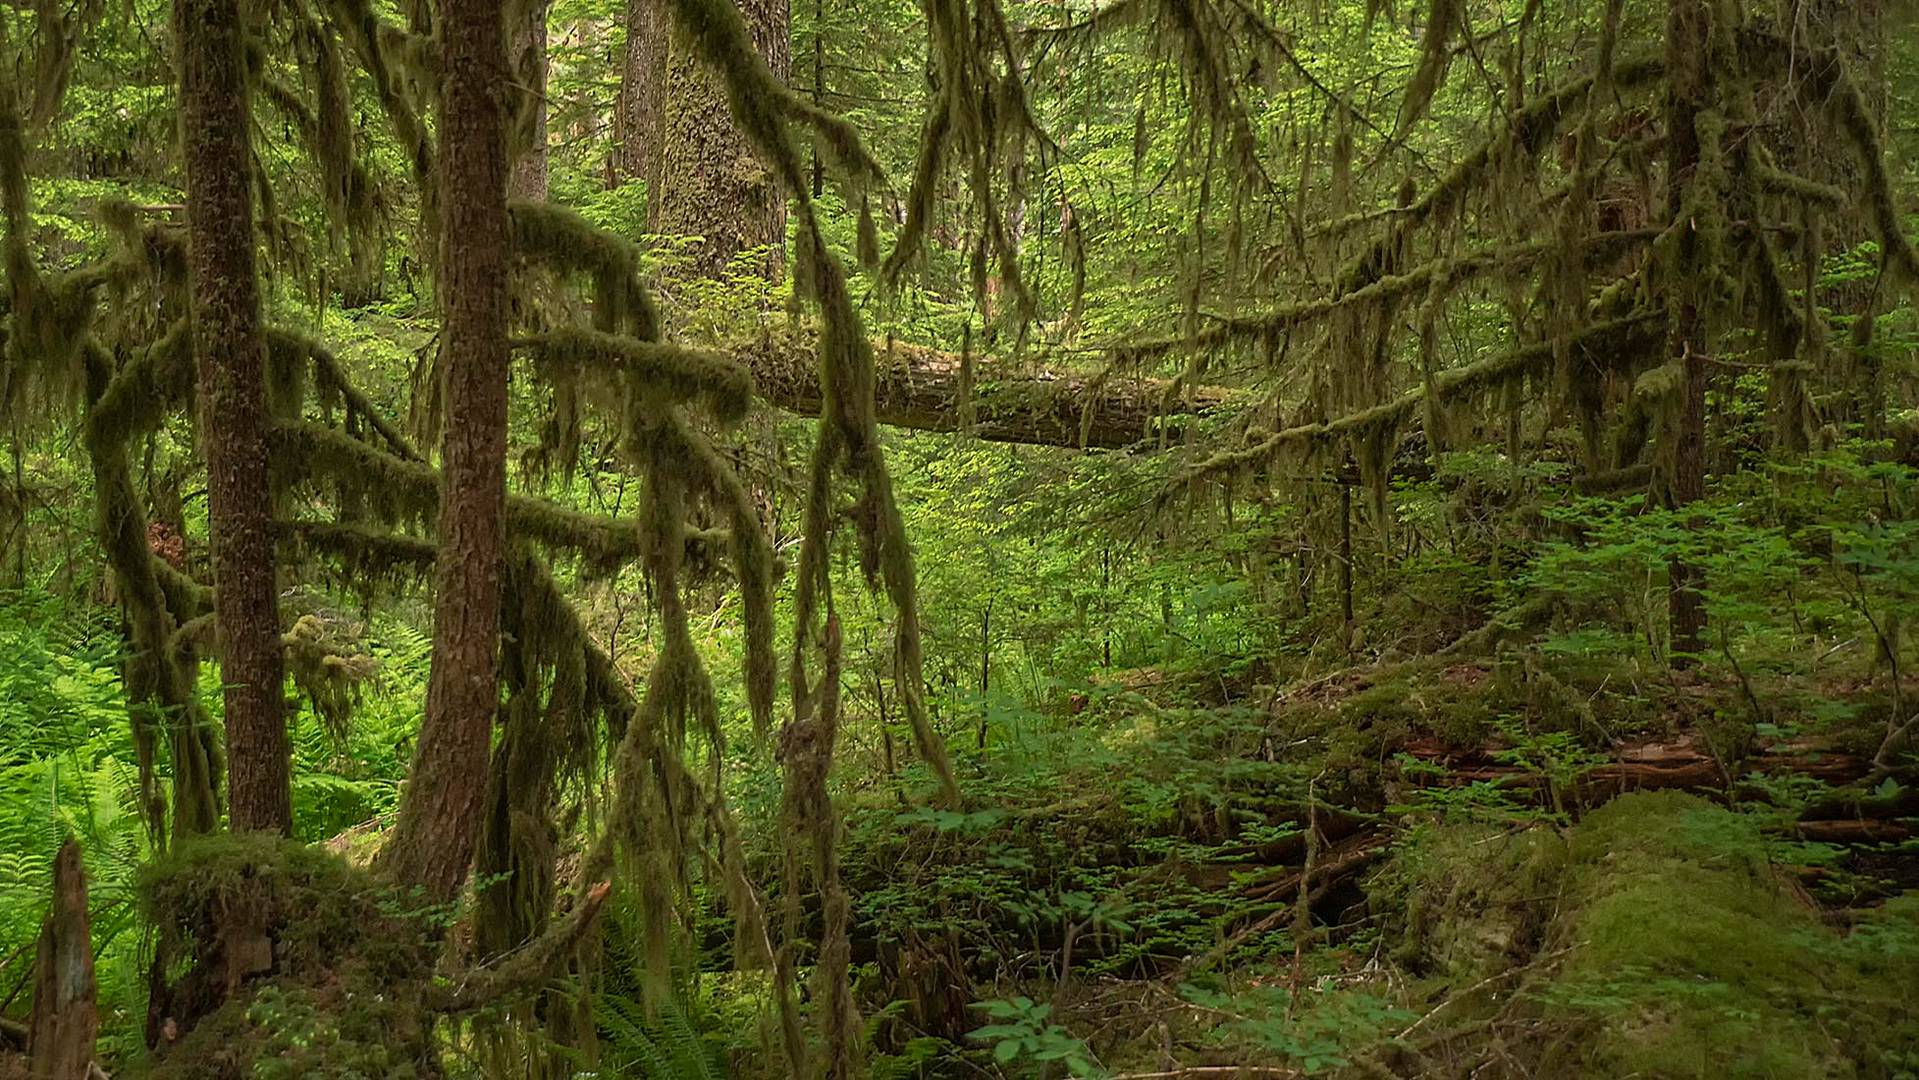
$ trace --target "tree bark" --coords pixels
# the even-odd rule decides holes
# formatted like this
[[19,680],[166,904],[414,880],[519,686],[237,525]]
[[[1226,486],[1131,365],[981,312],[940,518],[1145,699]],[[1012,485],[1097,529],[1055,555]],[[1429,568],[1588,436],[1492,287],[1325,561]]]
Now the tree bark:
[[548,0],[528,0],[525,25],[516,28],[513,61],[517,81],[525,98],[519,122],[521,127],[509,181],[509,194],[512,199],[542,203],[548,197],[548,169],[547,154],[548,132],[547,83],[548,65]]
[[78,842],[70,837],[63,845],[54,863],[52,904],[38,940],[34,983],[33,1008],[29,1030],[29,1060],[32,1080],[86,1080],[92,1064],[99,1021],[85,877]]
[[[625,17],[626,40],[619,101],[619,165],[615,179],[640,179],[646,183],[650,208],[658,191],[657,155],[654,151],[659,142],[666,24],[659,0],[628,0]],[[649,208],[648,226],[656,219]]]
[[[1710,5],[1704,0],[1671,0],[1668,11],[1667,46],[1668,95],[1666,116],[1669,217],[1681,229],[1670,268],[1669,356],[1683,368],[1679,410],[1671,422],[1669,496],[1674,509],[1682,509],[1703,498],[1705,473],[1705,401],[1711,344],[1704,292],[1708,270],[1699,225],[1690,212],[1703,158],[1699,114],[1713,104],[1713,75],[1710,54],[1712,31]],[[1675,559],[1670,568],[1670,653],[1674,666],[1687,666],[1700,651],[1705,618],[1699,567]]]
[[[1048,446],[1120,449],[1156,440],[1155,423],[1176,426],[1194,416],[1211,413],[1242,397],[1232,389],[1202,386],[1169,398],[1166,381],[1118,376],[1107,378],[1037,369],[1018,369],[1004,361],[980,357],[974,360],[973,424],[963,425],[961,404],[966,398],[960,356],[911,345],[875,341],[875,408],[880,424],[915,430],[950,432],[964,430],[984,440]],[[818,416],[821,404],[818,370],[812,343],[805,335],[779,335],[730,346],[729,353],[753,372],[760,396],[769,404],[801,415]]]
[[200,421],[206,444],[210,527],[216,583],[216,620],[223,675],[231,824],[234,829],[290,832],[289,748],[284,716],[284,661],[280,637],[265,438],[264,350],[253,232],[248,100],[239,0],[174,0],[175,29],[180,51],[182,126],[186,174],[193,343],[198,364]]
[[392,842],[382,859],[390,876],[440,899],[456,894],[471,865],[486,782],[491,728],[498,706],[497,654],[500,612],[508,387],[506,153],[502,91],[509,79],[501,6],[490,0],[442,0],[443,112],[441,119],[443,363],[446,416],[435,598],[434,641],[425,717]]
[[[786,215],[785,196],[733,122],[728,98],[720,81],[704,66],[685,31],[676,27],[670,32],[659,96],[653,104],[661,111],[650,176],[660,178],[650,197],[650,227],[657,232],[703,238],[685,272],[694,277],[721,277],[739,253],[757,247],[769,247],[769,255],[755,266],[767,279],[777,279],[782,271]],[[791,64],[789,0],[738,0],[739,11],[760,53],[777,79],[787,80]]]

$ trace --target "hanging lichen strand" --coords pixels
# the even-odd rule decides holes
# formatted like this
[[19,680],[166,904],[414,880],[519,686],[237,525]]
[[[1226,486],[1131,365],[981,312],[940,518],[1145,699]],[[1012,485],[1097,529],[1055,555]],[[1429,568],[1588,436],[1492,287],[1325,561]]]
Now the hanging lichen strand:
[[[4,362],[4,400],[12,416],[32,402],[81,405],[83,440],[93,467],[96,532],[120,586],[129,649],[125,672],[129,717],[136,750],[143,817],[156,844],[164,844],[170,833],[208,832],[219,820],[218,778],[224,770],[219,738],[198,703],[196,637],[184,630],[210,608],[210,597],[156,558],[149,547],[146,515],[132,480],[129,444],[157,428],[169,412],[191,402],[193,361],[185,321],[183,237],[133,229],[137,244],[122,256],[58,276],[42,276],[29,248],[31,217],[25,169],[26,138],[13,82],[0,84],[0,203],[6,218],[7,317]],[[145,293],[153,304],[115,303],[118,326],[102,327],[98,292],[110,287],[123,302],[129,293]],[[157,755],[163,735],[172,771],[170,814],[160,790]],[[108,351],[92,335],[101,329],[129,334],[125,350]],[[41,44],[62,40],[56,33]]]
[[[1619,3],[1607,5],[1601,54],[1594,69],[1529,97],[1513,93],[1503,124],[1420,193],[1407,181],[1390,214],[1335,206],[1332,221],[1313,232],[1324,242],[1352,243],[1323,295],[1212,318],[1205,328],[1111,345],[1114,360],[1134,363],[1189,350],[1292,365],[1272,372],[1281,385],[1304,389],[1295,405],[1245,412],[1233,446],[1203,446],[1167,489],[1166,505],[1181,503],[1207,479],[1262,483],[1327,476],[1349,461],[1375,493],[1375,515],[1383,521],[1386,484],[1410,432],[1424,428],[1426,452],[1438,454],[1474,421],[1467,407],[1481,401],[1506,412],[1508,432],[1545,431],[1568,410],[1578,421],[1589,480],[1650,476],[1670,492],[1685,378],[1659,355],[1671,297],[1701,291],[1721,336],[1736,324],[1757,325],[1771,364],[1774,428],[1781,448],[1804,447],[1818,421],[1812,403],[1843,384],[1825,357],[1823,320],[1810,297],[1822,250],[1817,218],[1844,203],[1855,206],[1860,230],[1877,240],[1888,279],[1910,280],[1919,260],[1900,229],[1879,138],[1867,108],[1831,42],[1782,38],[1762,21],[1742,21],[1735,7],[1715,3],[1710,50],[1700,59],[1715,72],[1716,97],[1697,111],[1704,171],[1651,223],[1651,160],[1670,135],[1647,118],[1652,93],[1664,91],[1672,64],[1666,57],[1628,55]],[[1794,174],[1777,164],[1809,157],[1785,129],[1755,123],[1754,106],[1781,97],[1828,121],[1835,148],[1857,161],[1857,192]],[[1437,0],[1430,5],[1422,58],[1402,107],[1402,127],[1415,124],[1443,86],[1448,36],[1472,35],[1463,6]],[[1491,300],[1507,304],[1517,340],[1447,368],[1435,347],[1447,322]],[[1338,176],[1351,148],[1330,163],[1334,193],[1354,180]]]

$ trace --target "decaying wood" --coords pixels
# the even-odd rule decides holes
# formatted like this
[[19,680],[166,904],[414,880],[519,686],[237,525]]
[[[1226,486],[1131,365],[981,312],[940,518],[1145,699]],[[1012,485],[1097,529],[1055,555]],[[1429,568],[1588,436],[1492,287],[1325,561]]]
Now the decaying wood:
[[[1201,386],[1169,394],[1169,382],[1125,375],[1102,376],[1026,367],[1000,358],[975,357],[971,379],[973,425],[964,429],[984,440],[1048,446],[1115,449],[1155,442],[1160,431],[1217,412],[1243,396],[1225,388]],[[964,386],[961,356],[897,342],[875,343],[877,420],[883,425],[907,429],[948,432],[962,430]],[[727,349],[753,372],[764,401],[799,415],[817,416],[822,406],[818,370],[809,335],[780,332]]]
[[[1737,788],[1741,778],[1753,774],[1792,774],[1837,786],[1856,782],[1872,774],[1872,762],[1865,756],[1823,746],[1813,739],[1786,740],[1763,744],[1741,761],[1725,762],[1717,758],[1701,736],[1685,734],[1670,739],[1624,744],[1612,750],[1613,761],[1582,771],[1564,795],[1572,806],[1590,808],[1626,791],[1670,789],[1721,792]],[[1487,782],[1515,792],[1544,790],[1545,778],[1538,772],[1501,761],[1499,746],[1449,747],[1434,740],[1418,740],[1401,748],[1415,759],[1447,769],[1431,781],[1448,787]],[[1901,803],[1857,806],[1835,799],[1807,807],[1795,829],[1802,839],[1838,843],[1864,843],[1900,840],[1912,835],[1912,828],[1890,818],[1905,816],[1910,808]]]
[[[1583,771],[1575,781],[1574,802],[1589,806],[1626,791],[1677,789],[1726,789],[1736,777],[1755,772],[1768,774],[1787,772],[1839,785],[1857,780],[1870,773],[1870,762],[1862,756],[1826,748],[1814,741],[1798,740],[1763,744],[1742,762],[1722,762],[1699,735],[1688,733],[1670,739],[1623,743],[1612,750],[1613,761]],[[1486,781],[1513,789],[1542,788],[1545,779],[1537,772],[1500,761],[1501,746],[1450,747],[1429,739],[1411,742],[1400,749],[1420,761],[1447,768],[1442,782],[1450,786]]]
[[99,1023],[85,879],[78,842],[69,837],[54,861],[52,905],[39,937],[34,982],[34,1006],[27,1045],[33,1080],[88,1080]]

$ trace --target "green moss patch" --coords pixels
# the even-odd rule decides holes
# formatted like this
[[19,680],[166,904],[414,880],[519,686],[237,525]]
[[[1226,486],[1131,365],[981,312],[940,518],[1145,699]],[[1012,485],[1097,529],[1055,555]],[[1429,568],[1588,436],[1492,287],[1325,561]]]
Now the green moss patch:
[[1605,1077],[1886,1077],[1910,1075],[1919,1058],[1919,904],[1905,899],[1874,913],[1848,935],[1832,925],[1773,866],[1758,821],[1690,795],[1664,792],[1627,795],[1594,812],[1563,837],[1541,827],[1503,835],[1483,827],[1434,827],[1420,834],[1378,882],[1397,906],[1403,960],[1461,997],[1444,1011],[1456,1037],[1427,1042],[1428,1066],[1443,1057],[1450,1068],[1492,1051],[1529,1058],[1539,1075]]

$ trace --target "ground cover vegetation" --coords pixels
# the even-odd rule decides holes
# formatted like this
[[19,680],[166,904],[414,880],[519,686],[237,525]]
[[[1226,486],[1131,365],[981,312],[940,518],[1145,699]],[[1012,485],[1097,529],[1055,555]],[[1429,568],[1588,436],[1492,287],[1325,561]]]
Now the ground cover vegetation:
[[0,992],[0,1077],[1083,1078],[1919,1076],[1919,663],[1908,618],[1919,598],[1919,10],[1904,0],[23,0],[0,11]]

